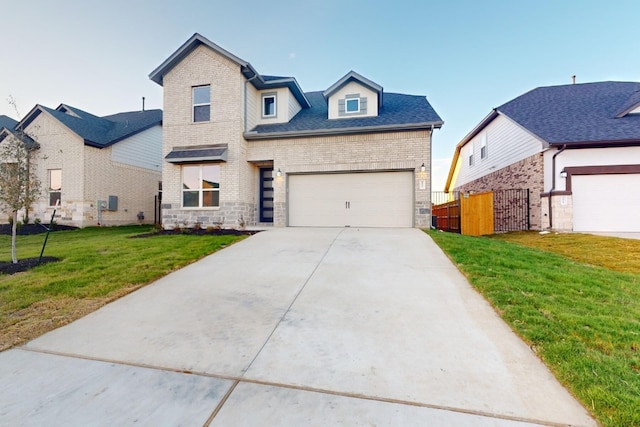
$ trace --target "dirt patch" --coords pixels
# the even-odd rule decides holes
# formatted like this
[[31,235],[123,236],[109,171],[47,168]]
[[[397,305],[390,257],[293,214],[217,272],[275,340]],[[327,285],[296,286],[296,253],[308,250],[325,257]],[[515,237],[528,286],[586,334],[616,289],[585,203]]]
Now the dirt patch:
[[140,288],[145,285],[139,284],[130,287],[121,289],[106,297],[100,298],[89,298],[81,299],[69,298],[51,299],[35,303],[24,309],[12,313],[0,320],[0,352],[38,337],[52,330],[70,323],[127,294]]

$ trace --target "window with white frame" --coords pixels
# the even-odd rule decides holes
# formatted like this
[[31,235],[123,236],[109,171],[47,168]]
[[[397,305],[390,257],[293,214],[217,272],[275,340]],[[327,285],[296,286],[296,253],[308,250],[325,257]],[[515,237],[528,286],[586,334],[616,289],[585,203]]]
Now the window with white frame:
[[473,166],[474,164],[473,152],[472,150],[469,152],[468,161],[469,166]]
[[487,137],[486,132],[485,132],[481,134],[480,145],[480,153],[481,159],[483,159],[487,158]]
[[220,166],[213,164],[204,164],[202,165],[184,165],[182,168],[182,193],[183,207],[187,208],[210,208],[219,207],[220,195]]
[[49,206],[55,206],[61,201],[62,173],[61,169],[49,169]]
[[360,98],[358,97],[356,98],[349,98],[345,100],[345,112],[348,113],[356,113],[360,111]]
[[268,118],[269,117],[276,117],[277,111],[276,94],[264,94],[262,97],[262,117]]
[[193,122],[205,122],[210,120],[211,103],[210,102],[210,85],[204,86],[197,86],[192,88],[193,112]]

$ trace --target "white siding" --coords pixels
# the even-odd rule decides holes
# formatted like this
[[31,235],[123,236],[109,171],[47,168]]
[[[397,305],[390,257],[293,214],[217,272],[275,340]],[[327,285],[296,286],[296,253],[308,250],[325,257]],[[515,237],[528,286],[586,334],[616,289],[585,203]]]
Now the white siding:
[[[460,152],[461,167],[456,182],[456,186],[460,186],[533,155],[542,151],[544,143],[540,140],[503,115],[499,115],[484,130],[463,146]],[[481,140],[486,137],[486,145],[487,157],[481,160]],[[473,150],[474,165],[469,166],[469,154]]]
[[[298,103],[290,92],[288,88],[269,89],[261,91],[256,91],[253,100],[248,100],[248,109],[252,108],[256,118],[254,123],[257,125],[281,123],[287,123],[292,116],[291,112],[297,108],[291,105],[292,102],[296,104]],[[276,117],[263,118],[262,114],[262,96],[265,94],[273,94],[276,93]],[[297,109],[294,114],[301,108],[298,104]],[[252,126],[247,129],[251,130]]]
[[[614,147],[608,148],[579,149],[575,150],[567,149],[556,157],[556,190],[565,190],[565,179],[560,177],[560,173],[565,167],[580,166],[598,166],[617,165],[640,164],[640,147]],[[545,191],[549,191],[551,187],[552,161],[552,156],[558,151],[554,150],[548,150],[545,154]]]
[[302,109],[300,105],[294,96],[289,91],[288,96],[288,119],[289,121]]
[[154,171],[161,171],[162,159],[162,127],[158,125],[132,136],[113,145],[111,160],[116,162],[139,167]]
[[245,131],[249,131],[254,128],[257,124],[258,118],[260,115],[259,106],[260,100],[260,96],[258,92],[252,84],[248,82],[245,83],[246,89],[245,104]]

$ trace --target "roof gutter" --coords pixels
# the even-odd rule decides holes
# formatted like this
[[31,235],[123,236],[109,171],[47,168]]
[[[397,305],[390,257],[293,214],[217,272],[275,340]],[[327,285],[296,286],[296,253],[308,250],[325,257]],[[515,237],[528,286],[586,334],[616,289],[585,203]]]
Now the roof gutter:
[[568,147],[565,143],[552,157],[552,184],[551,188],[549,192],[548,202],[549,222],[549,229],[552,229],[553,225],[552,200],[552,197],[555,190],[556,184],[556,157],[563,152]]
[[279,138],[289,138],[309,136],[320,136],[343,135],[367,132],[405,131],[414,130],[428,130],[432,132],[434,128],[441,128],[443,121],[437,122],[418,123],[403,125],[387,125],[330,129],[326,129],[299,131],[273,132],[269,133],[247,132],[243,134],[244,138],[248,140],[274,139]]

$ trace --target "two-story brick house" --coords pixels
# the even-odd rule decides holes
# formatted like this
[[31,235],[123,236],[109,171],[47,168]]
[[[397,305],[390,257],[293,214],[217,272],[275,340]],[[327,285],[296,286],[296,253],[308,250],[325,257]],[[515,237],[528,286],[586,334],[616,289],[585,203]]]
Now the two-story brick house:
[[33,165],[41,185],[41,196],[31,207],[30,218],[48,222],[56,208],[56,221],[61,224],[83,227],[87,226],[153,223],[155,206],[154,200],[161,180],[162,110],[153,110],[126,112],[100,117],[66,104],[61,104],[54,109],[38,104],[19,122],[0,116],[0,143],[13,136],[16,129],[22,130],[36,142],[38,147],[33,156]]
[[433,131],[444,124],[425,97],[384,92],[381,86],[354,72],[350,72],[325,91],[304,93],[295,78],[260,75],[251,65],[198,34],[194,35],[150,74],[150,78],[164,88],[163,142],[163,225],[167,228],[198,224],[204,226],[224,222],[225,226],[234,227],[241,223],[283,226],[427,226],[430,222],[430,191],[431,138]]

